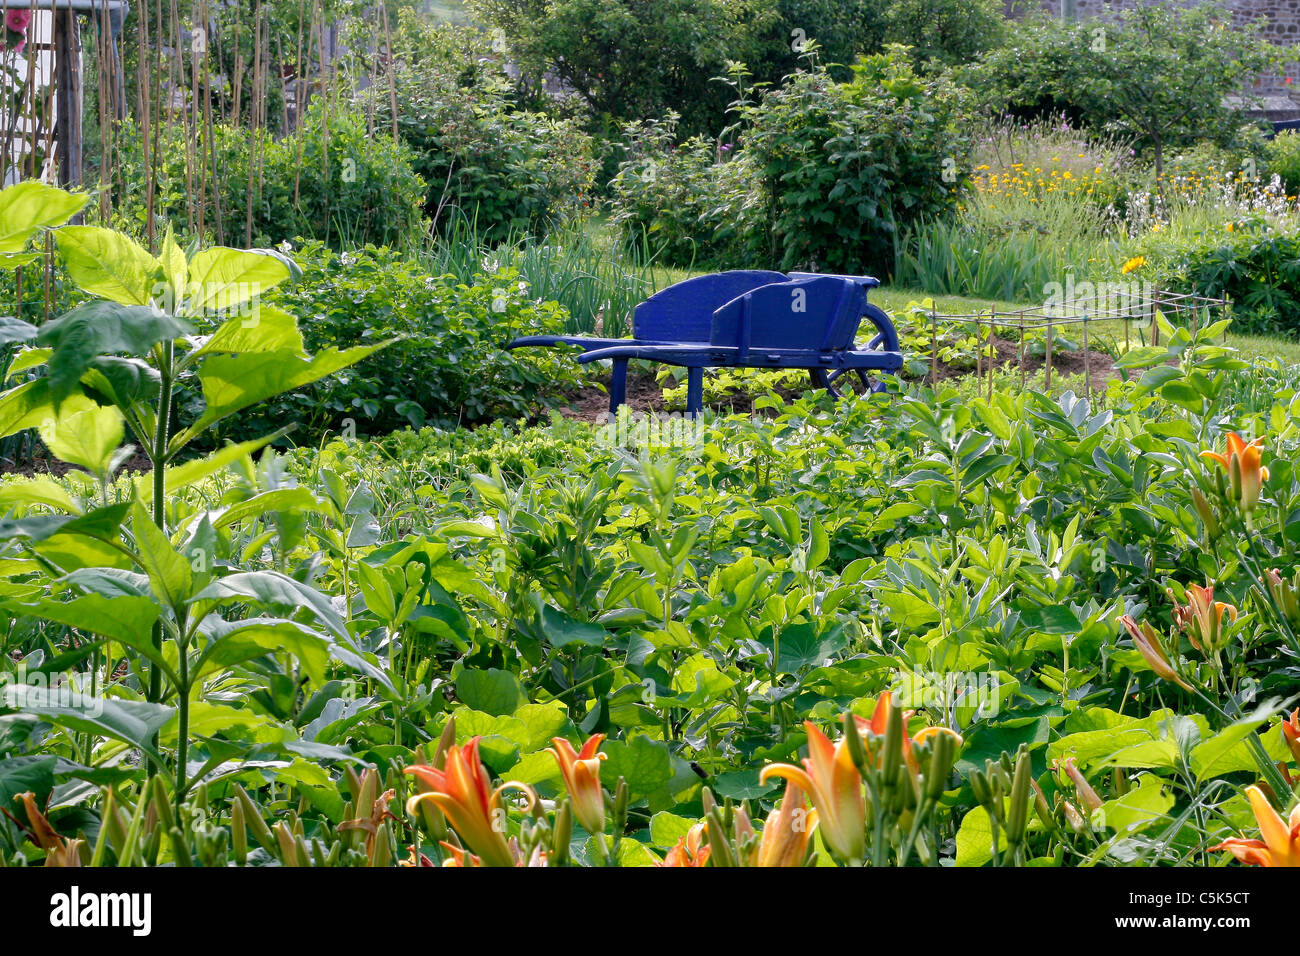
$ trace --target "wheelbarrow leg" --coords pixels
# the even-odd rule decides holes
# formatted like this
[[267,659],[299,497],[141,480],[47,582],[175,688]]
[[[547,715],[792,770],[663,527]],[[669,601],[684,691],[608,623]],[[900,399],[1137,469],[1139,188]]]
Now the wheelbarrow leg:
[[619,406],[626,403],[626,383],[628,363],[628,359],[614,359],[610,390],[610,416],[617,416]]
[[687,414],[693,417],[698,416],[702,409],[702,385],[703,367],[690,367],[687,371],[688,382],[687,399]]

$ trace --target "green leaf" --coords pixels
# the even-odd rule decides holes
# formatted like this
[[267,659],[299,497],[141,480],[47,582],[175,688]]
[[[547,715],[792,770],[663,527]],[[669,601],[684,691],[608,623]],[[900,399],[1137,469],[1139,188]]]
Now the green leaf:
[[[282,431],[271,435],[235,444],[228,444],[209,455],[166,469],[166,487],[171,493],[204,479],[251,455],[275,439]],[[138,497],[147,504],[152,500],[153,484],[151,476],[145,475],[135,480],[135,490]]]
[[0,485],[0,510],[6,510],[15,506],[41,505],[72,514],[80,514],[80,507],[63,486],[49,478],[38,477],[23,481],[13,481]]
[[62,403],[54,417],[45,419],[38,428],[41,438],[51,453],[63,461],[83,467],[97,475],[107,477],[108,466],[124,437],[124,420],[121,412],[114,406],[100,406],[87,396],[77,393]]
[[620,775],[624,777],[634,797],[650,794],[672,779],[673,773],[668,746],[660,741],[653,741],[642,734],[627,741],[607,741],[602,749],[608,756],[602,767],[601,777],[612,785]]
[[270,618],[253,618],[235,622],[221,622],[207,629],[209,642],[195,666],[196,676],[201,677],[215,670],[236,665],[274,653],[287,652],[294,657],[314,684],[323,684],[332,644],[321,635],[299,623],[287,620]]
[[573,644],[600,647],[606,638],[606,631],[600,625],[579,621],[548,604],[541,607],[541,627],[548,643],[553,647],[560,648]]
[[981,867],[993,860],[992,846],[993,830],[988,811],[982,806],[976,806],[966,813],[957,832],[955,865],[961,867]]
[[160,600],[175,609],[180,609],[191,597],[194,585],[193,569],[189,561],[178,553],[166,535],[154,522],[137,499],[132,506],[132,527],[135,537],[140,564],[149,576],[154,592]]
[[268,305],[261,307],[254,321],[248,317],[236,317],[226,320],[194,353],[195,357],[224,353],[233,354],[258,351],[289,351],[300,357],[306,357],[303,339],[294,316],[280,308]]
[[160,614],[159,606],[149,597],[125,595],[110,597],[95,593],[75,597],[66,601],[44,599],[33,604],[6,604],[11,610],[130,644],[151,636],[151,627]]
[[54,411],[47,378],[40,378],[9,390],[0,395],[0,437],[5,437],[30,428],[38,427],[45,419],[53,417]]
[[126,305],[148,305],[155,291],[155,284],[161,273],[161,264],[135,241],[122,234],[106,228],[90,226],[66,226],[54,231],[54,237],[62,260],[72,279],[83,291]]
[[456,680],[456,696],[465,704],[473,709],[494,716],[509,716],[527,699],[518,679],[512,672],[496,669],[481,670],[466,670]]
[[0,698],[6,707],[37,715],[50,722],[81,732],[110,737],[139,748],[150,756],[158,757],[148,741],[171,718],[174,708],[156,703],[96,697],[70,692],[65,688],[47,688],[16,684],[8,684],[0,688]]
[[1123,369],[1136,368],[1144,368],[1165,362],[1171,357],[1167,348],[1158,346],[1139,346],[1131,349],[1114,362],[1114,367]]
[[315,381],[358,362],[390,343],[385,342],[376,345],[356,347],[341,351],[332,348],[324,350],[309,360],[287,351],[242,353],[237,355],[215,355],[206,359],[199,372],[206,408],[200,419],[178,435],[172,444],[173,450],[181,447],[212,424],[240,409]]
[[39,331],[36,326],[16,318],[6,316],[0,318],[0,346],[7,346],[21,342],[28,342],[34,339]]
[[188,280],[186,287],[187,309],[192,312],[227,311],[238,307],[266,293],[290,277],[290,270],[282,259],[266,252],[256,252],[223,247],[213,247],[197,253],[189,263]]
[[[75,195],[35,180],[28,180],[0,190],[0,253],[10,254],[20,252],[32,236],[40,229],[61,225],[83,208],[89,200],[89,195]],[[20,262],[9,262],[9,266],[23,264]]]
[[143,357],[157,343],[176,339],[193,331],[189,324],[146,305],[123,305],[113,301],[98,300],[82,304],[41,327],[37,340],[38,345],[54,348],[48,363],[53,398],[57,402],[73,390],[94,359],[103,355],[123,353]]
[[1060,604],[1033,608],[1023,613],[1022,622],[1027,629],[1045,634],[1060,635],[1078,634],[1082,629],[1082,624],[1075,613],[1067,607]]
[[[1259,771],[1253,751],[1246,740],[1266,722],[1284,710],[1280,700],[1272,699],[1259,705],[1256,710],[1232,723],[1209,739],[1205,740],[1192,749],[1190,756],[1191,769],[1199,782],[1238,771]],[[1263,735],[1260,744],[1274,759],[1285,760],[1288,755],[1279,734]]]

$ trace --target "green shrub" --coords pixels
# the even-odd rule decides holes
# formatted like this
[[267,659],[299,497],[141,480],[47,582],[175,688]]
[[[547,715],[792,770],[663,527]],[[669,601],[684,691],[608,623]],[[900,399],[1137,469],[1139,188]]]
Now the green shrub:
[[821,67],[793,75],[785,85],[768,93],[761,103],[740,106],[741,118],[748,124],[741,137],[742,156],[748,152],[760,172],[770,205],[771,234],[781,268],[814,267],[822,271],[879,272],[891,268],[898,227],[950,212],[970,166],[966,160],[969,144],[962,125],[963,92],[943,77],[922,77],[909,65],[903,47],[891,46],[887,53],[866,57],[853,67],[852,81],[836,84]]
[[1226,242],[1222,235],[1189,248],[1171,266],[1173,282],[1187,291],[1213,297],[1230,297],[1233,303],[1234,331],[1250,333],[1282,333],[1292,337],[1300,334],[1300,235],[1270,233],[1263,223],[1254,223],[1253,228],[1235,229]]
[[[215,126],[212,151],[217,158],[216,176],[204,182],[193,166],[187,173],[187,146],[183,126],[165,126],[160,132],[158,178],[155,206],[159,233],[168,223],[182,236],[201,231],[223,242],[268,246],[301,236],[319,239],[334,248],[368,244],[408,243],[419,226],[425,185],[414,170],[412,153],[380,126],[371,135],[364,112],[345,105],[327,107],[319,98],[306,110],[296,133],[277,141],[264,131]],[[113,224],[138,236],[143,233],[147,212],[145,190],[147,180],[140,137],[121,133],[123,174]],[[197,219],[201,183],[205,209],[202,224]]]
[[999,45],[1006,34],[1006,21],[1001,10],[1002,0],[890,0],[883,18],[885,41],[908,44],[917,59],[951,65],[971,61],[984,52]]
[[[499,242],[522,235],[542,235],[566,216],[584,209],[596,169],[592,139],[573,121],[515,109],[502,76],[493,74],[477,77],[467,85],[462,72],[434,64],[402,69],[396,81],[397,123],[402,141],[409,147],[413,165],[428,185],[421,204],[437,230],[445,228],[455,212],[472,222],[489,241]],[[377,127],[391,128],[393,110],[387,90],[374,92]]]
[[[327,109],[319,99],[305,113],[299,131],[268,149],[255,194],[262,201],[255,215],[253,239],[274,242],[301,236],[317,239],[336,249],[368,244],[389,245],[407,242],[420,223],[424,184],[416,170],[416,157],[379,122],[371,133],[363,113],[346,103]],[[238,215],[232,226],[239,229]]]
[[1020,21],[1005,43],[962,72],[964,83],[980,92],[987,109],[1023,116],[1067,114],[1074,123],[1098,132],[1105,130],[1131,138],[1140,150],[1149,150],[1157,172],[1162,172],[1165,152],[1208,139],[1226,147],[1240,142],[1246,104],[1232,101],[1250,81],[1269,68],[1275,51],[1261,36],[1259,22],[1236,24],[1211,4],[1183,8],[1163,1],[1127,8],[1110,17],[1063,21],[1043,15]]
[[1265,146],[1265,160],[1268,173],[1280,177],[1289,195],[1300,195],[1300,131],[1288,130],[1280,133]]
[[697,136],[675,144],[677,114],[670,113],[665,120],[633,123],[626,125],[627,155],[611,185],[612,222],[618,227],[626,245],[643,239],[667,265],[708,267],[752,266],[768,257],[763,235],[765,205],[755,167],[747,154],[729,160],[731,148]]
[[578,382],[577,366],[568,355],[541,349],[505,352],[503,346],[518,335],[563,333],[566,315],[556,304],[537,302],[512,268],[479,275],[469,285],[448,277],[434,277],[392,249],[371,247],[339,255],[316,241],[293,253],[304,273],[292,288],[276,290],[272,301],[299,317],[309,351],[333,345],[345,347],[403,336],[379,355],[340,374],[288,394],[226,426],[223,436],[238,439],[296,423],[291,439],[297,444],[312,443],[327,431],[349,431],[348,418],[357,434],[380,435],[402,427],[477,423],[501,416],[517,418],[535,411],[539,402],[552,401]]

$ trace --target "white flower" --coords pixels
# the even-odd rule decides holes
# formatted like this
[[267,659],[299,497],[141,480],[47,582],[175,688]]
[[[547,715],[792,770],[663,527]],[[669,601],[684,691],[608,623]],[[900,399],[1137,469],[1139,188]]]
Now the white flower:
[[340,257],[340,263],[345,267],[351,266],[357,261],[355,256],[347,252],[343,252]]

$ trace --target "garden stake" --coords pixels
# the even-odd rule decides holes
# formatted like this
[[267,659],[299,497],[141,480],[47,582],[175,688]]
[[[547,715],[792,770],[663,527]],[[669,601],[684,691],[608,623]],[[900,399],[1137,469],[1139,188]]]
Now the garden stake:
[[1051,384],[1052,354],[1052,323],[1049,317],[1046,327],[1045,377],[1045,391],[1050,392]]
[[995,339],[996,317],[996,310],[991,309],[989,326],[990,334],[990,348],[989,367],[988,390],[988,399],[991,403],[993,399],[994,383],[994,369],[996,362],[996,344]]
[[937,384],[937,362],[938,358],[937,335],[937,309],[932,306],[931,315],[931,341],[932,345],[931,364],[931,385],[933,389]]
[[1091,401],[1091,383],[1089,349],[1088,327],[1089,317],[1085,310],[1082,319],[1082,342],[1084,363],[1085,381],[1085,394],[1088,400]]
[[1019,343],[1018,362],[1020,370],[1020,384],[1022,391],[1026,383],[1025,354],[1025,324],[1024,313],[1022,310],[1019,315]]

